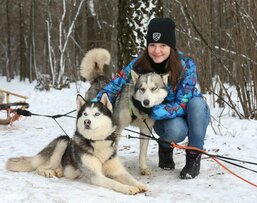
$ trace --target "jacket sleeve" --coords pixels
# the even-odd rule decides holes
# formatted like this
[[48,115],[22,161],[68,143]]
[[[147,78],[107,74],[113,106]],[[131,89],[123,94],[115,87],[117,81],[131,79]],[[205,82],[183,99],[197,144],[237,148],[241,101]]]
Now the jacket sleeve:
[[[196,89],[197,78],[196,67],[194,61],[191,59],[187,58],[187,59],[184,64],[182,63],[184,74],[183,79],[179,85],[178,86],[175,95],[171,100],[168,94],[167,98],[164,103],[154,106],[150,115],[152,119],[157,120],[170,119],[172,118],[184,116],[186,113],[186,106],[189,100],[194,96],[194,92]],[[170,92],[172,91],[170,86],[169,94],[173,94]]]
[[130,73],[132,69],[135,62],[138,58],[135,58],[114,77],[97,95],[95,100],[100,101],[101,97],[103,93],[107,93],[108,97],[112,104],[114,104],[118,96],[122,90],[123,85],[129,82],[131,75],[130,77]]

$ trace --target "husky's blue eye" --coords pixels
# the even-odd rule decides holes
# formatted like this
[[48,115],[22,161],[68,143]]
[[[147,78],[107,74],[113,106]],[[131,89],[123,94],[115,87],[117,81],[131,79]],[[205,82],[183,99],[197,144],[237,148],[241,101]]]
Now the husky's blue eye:
[[95,116],[100,116],[100,113],[98,112],[93,115]]

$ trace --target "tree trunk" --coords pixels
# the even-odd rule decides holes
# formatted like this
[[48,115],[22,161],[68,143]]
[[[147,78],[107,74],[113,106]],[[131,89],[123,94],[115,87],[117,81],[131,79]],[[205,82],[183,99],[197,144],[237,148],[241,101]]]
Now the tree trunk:
[[7,24],[6,22],[7,30],[6,28],[7,32],[7,56],[5,73],[7,77],[7,81],[12,81],[10,80],[14,77],[10,74],[12,74],[11,61],[12,60],[11,55],[11,47],[12,47],[11,43],[11,39],[10,22],[10,13],[9,15],[10,1],[8,0],[6,0],[6,18]]
[[25,38],[24,23],[24,4],[23,0],[20,0],[19,4],[20,24],[20,81],[25,80],[26,74],[26,52],[25,43],[24,36]]

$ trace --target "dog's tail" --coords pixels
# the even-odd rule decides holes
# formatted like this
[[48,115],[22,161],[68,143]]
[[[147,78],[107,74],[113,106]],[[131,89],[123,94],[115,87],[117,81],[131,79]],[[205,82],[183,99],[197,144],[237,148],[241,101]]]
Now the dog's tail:
[[28,157],[30,156],[24,156],[12,158],[8,159],[6,163],[6,169],[10,171],[19,172],[30,172],[36,170],[36,168],[40,165],[42,165],[45,161],[41,156],[37,155],[38,156],[34,156]]
[[56,169],[61,163],[62,158],[67,148],[70,141],[70,138],[67,136],[59,136],[52,141],[36,155],[34,156],[24,156],[11,158],[7,160],[6,165],[6,169],[10,171],[19,172],[30,172],[36,170],[41,166],[45,166],[49,168]]
[[111,77],[111,72],[110,63],[111,57],[109,51],[105,49],[101,48],[96,48],[92,49],[87,52],[82,60],[80,67],[80,72],[81,76],[90,81],[92,81],[98,77],[100,76]]

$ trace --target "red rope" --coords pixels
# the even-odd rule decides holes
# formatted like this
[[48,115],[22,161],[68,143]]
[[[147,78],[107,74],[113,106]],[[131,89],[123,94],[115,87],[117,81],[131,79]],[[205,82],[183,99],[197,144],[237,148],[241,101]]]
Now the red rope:
[[211,158],[217,163],[224,169],[241,180],[255,187],[257,187],[257,185],[248,180],[247,180],[244,178],[235,173],[228,168],[213,156],[209,155],[205,150],[202,150],[198,148],[189,146],[185,146],[179,145],[175,143],[171,143],[170,146],[170,147],[175,148],[189,150],[197,151],[203,154],[205,154],[209,156]]
[[20,115],[19,115],[14,111],[11,109],[7,109],[7,112],[11,113],[10,114],[10,125],[14,124],[12,123],[14,122],[20,118]]

